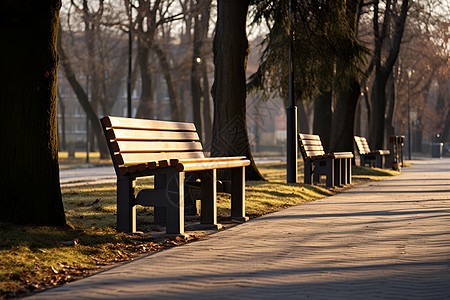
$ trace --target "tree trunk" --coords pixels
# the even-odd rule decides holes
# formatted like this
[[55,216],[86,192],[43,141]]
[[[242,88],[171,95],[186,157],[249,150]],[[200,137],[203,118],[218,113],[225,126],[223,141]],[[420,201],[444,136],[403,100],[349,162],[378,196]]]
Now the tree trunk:
[[[371,98],[372,108],[370,121],[369,138],[370,146],[375,149],[383,149],[384,135],[385,116],[386,110],[386,87],[389,75],[392,73],[393,67],[398,57],[409,5],[409,0],[403,0],[401,5],[400,14],[395,16],[397,7],[389,7],[385,12],[381,29],[379,26],[379,1],[374,1],[373,24],[375,40],[374,58],[375,66],[375,77],[373,85]],[[389,48],[385,50],[382,49],[386,38],[390,38]],[[383,58],[381,53],[387,53],[387,57]],[[393,36],[387,36],[391,31]],[[397,5],[394,2],[392,6]]]
[[395,130],[393,121],[395,106],[396,99],[395,82],[394,78],[392,72],[388,80],[388,85],[389,89],[387,94],[388,96],[388,107],[386,117],[385,126],[386,130],[386,134],[388,138],[395,135]]
[[109,152],[101,125],[98,116],[96,112],[89,101],[88,96],[77,79],[73,70],[70,60],[65,53],[62,41],[61,34],[61,28],[58,37],[58,52],[62,66],[63,73],[70,85],[72,89],[76,95],[79,102],[86,114],[88,119],[89,119],[92,130],[96,137],[98,144],[101,157],[105,159],[109,157]]
[[13,0],[5,0],[0,3],[0,11],[5,12],[0,23],[0,32],[4,46],[1,49],[0,57],[2,69],[0,80],[2,87],[0,91],[0,99],[2,106],[0,113],[0,134],[2,141],[0,152],[2,163],[0,171],[0,222],[8,222],[17,224],[53,225],[62,226],[66,224],[60,188],[57,141],[57,114],[56,89],[58,56],[56,47],[59,12],[61,0],[50,0],[37,2],[28,0],[19,3]]
[[246,32],[246,22],[249,0],[219,0],[216,29],[213,46],[215,70],[215,78],[212,90],[212,94],[214,101],[214,115],[213,134],[211,152],[213,156],[227,156],[244,155],[251,160],[251,165],[246,168],[246,180],[264,180],[256,166],[251,152],[247,129],[246,118],[246,67],[249,48]]
[[355,113],[360,94],[360,86],[358,80],[353,79],[349,86],[340,91],[337,100],[335,109],[333,114],[331,131],[330,152],[338,152],[340,151],[353,152],[354,128]]
[[385,116],[386,108],[386,87],[387,81],[389,74],[377,68],[375,71],[376,77],[372,86],[371,101],[372,111],[372,115],[370,119],[369,130],[369,145],[374,149],[383,149],[384,135]]
[[332,118],[332,92],[324,92],[317,97],[314,103],[314,111],[313,130],[313,134],[316,134],[320,136],[325,151],[329,151],[331,130]]
[[137,110],[136,117],[141,118],[147,118],[152,119],[154,116],[154,102],[152,80],[152,74],[150,65],[149,60],[149,55],[150,51],[147,45],[143,42],[138,40],[138,49],[137,58],[139,63],[142,87],[141,92],[141,96]]
[[164,78],[166,82],[169,96],[171,113],[171,119],[174,121],[181,121],[180,106],[179,100],[177,94],[170,69],[171,69],[166,54],[159,46],[155,44],[154,49],[159,59]]
[[303,101],[299,101],[297,104],[298,108],[298,128],[299,132],[304,133],[310,133],[309,120],[308,116],[306,112],[305,105]]

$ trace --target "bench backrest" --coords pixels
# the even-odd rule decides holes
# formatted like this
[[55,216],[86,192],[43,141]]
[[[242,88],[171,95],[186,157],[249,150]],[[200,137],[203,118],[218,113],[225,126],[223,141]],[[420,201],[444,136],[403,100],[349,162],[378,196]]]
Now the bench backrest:
[[371,152],[371,150],[365,137],[354,136],[354,139],[358,149],[359,154],[362,155],[367,154]]
[[324,151],[320,137],[320,136],[316,135],[306,134],[299,133],[299,144],[302,155],[304,160],[311,158],[311,157],[325,155],[325,151]]
[[163,121],[129,118],[107,116],[101,119],[110,147],[111,155],[115,161],[116,167],[162,161],[164,160],[168,161],[172,159],[181,159],[204,158],[203,149],[194,124],[190,123]]

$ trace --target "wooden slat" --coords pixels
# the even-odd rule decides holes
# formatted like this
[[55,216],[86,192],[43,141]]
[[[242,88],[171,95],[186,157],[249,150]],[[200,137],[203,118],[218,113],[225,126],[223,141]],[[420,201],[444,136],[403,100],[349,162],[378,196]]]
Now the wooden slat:
[[244,156],[236,156],[234,157],[216,157],[200,158],[182,159],[180,160],[176,159],[172,159],[170,160],[170,164],[171,166],[175,166],[179,163],[185,164],[188,163],[205,163],[218,162],[234,160],[244,160],[248,158]]
[[169,152],[192,151],[201,151],[203,150],[202,146],[200,142],[179,142],[175,141],[161,142],[135,141],[115,141],[110,144],[114,152],[128,153],[135,152]]
[[107,129],[108,138],[112,140],[117,140],[140,141],[199,141],[199,137],[197,132],[184,131],[180,132],[174,131],[167,131],[145,130],[123,129],[118,128],[118,129]]
[[300,140],[300,143],[303,145],[322,145],[322,142],[319,140]]
[[306,151],[324,151],[323,147],[321,146],[323,145],[317,146],[319,145],[304,145],[306,146],[302,146],[305,150]]
[[183,159],[194,158],[204,158],[203,152],[199,151],[193,152],[179,152],[157,153],[124,153],[116,154],[115,158],[118,165],[127,165],[145,163],[150,162],[154,162],[162,160],[179,159],[179,160]]
[[320,142],[320,137],[317,135],[305,134],[299,133],[299,138],[302,140],[319,140]]
[[173,130],[192,131],[196,131],[195,125],[193,123],[189,123],[166,121],[150,120],[133,118],[115,117],[108,116],[101,119],[104,125],[108,128],[112,127],[115,128],[138,129],[142,129]]
[[325,154],[325,152],[323,151],[306,151],[306,156],[320,156]]
[[331,153],[331,156],[334,158],[340,159],[345,158],[353,158],[354,156],[352,152],[334,152],[336,153]]
[[250,160],[232,160],[228,161],[213,162],[191,163],[180,163],[176,166],[179,171],[183,171],[187,172],[198,171],[214,169],[219,169],[230,168],[241,167],[246,166],[250,164]]

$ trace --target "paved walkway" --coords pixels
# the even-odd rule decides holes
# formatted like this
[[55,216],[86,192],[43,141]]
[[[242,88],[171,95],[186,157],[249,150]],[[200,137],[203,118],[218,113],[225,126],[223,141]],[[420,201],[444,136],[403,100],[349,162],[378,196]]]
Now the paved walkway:
[[242,299],[445,299],[450,299],[450,159],[441,160],[415,161],[415,167],[404,169],[402,175],[386,180],[356,187],[346,192],[307,204],[289,208],[251,221],[211,236],[207,239],[144,257],[85,279],[35,295],[33,299],[150,299]]

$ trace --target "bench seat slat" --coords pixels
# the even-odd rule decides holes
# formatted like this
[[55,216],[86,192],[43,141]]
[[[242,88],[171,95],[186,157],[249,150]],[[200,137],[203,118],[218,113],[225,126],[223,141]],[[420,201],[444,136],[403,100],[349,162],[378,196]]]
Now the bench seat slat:
[[186,172],[201,171],[206,170],[217,169],[232,168],[248,166],[251,162],[248,160],[231,160],[227,161],[206,162],[196,163],[181,163],[177,164],[176,168],[181,172],[182,171]]
[[142,141],[199,141],[199,135],[195,132],[188,132],[184,131],[180,132],[174,131],[149,131],[145,130],[125,129],[107,129],[108,139],[115,140]]
[[352,152],[334,152],[336,153],[331,153],[331,157],[338,159],[349,158],[353,158],[354,156]]
[[153,129],[159,130],[192,131],[196,131],[195,125],[192,123],[177,122],[167,121],[151,120],[139,119],[133,119],[122,117],[112,117],[108,116],[101,119],[106,128],[115,128],[138,129],[152,130]]
[[203,152],[199,151],[193,152],[177,152],[155,153],[121,153],[114,155],[118,165],[122,165],[137,164],[155,161],[167,160],[168,161],[171,159],[179,159],[204,158]]
[[127,153],[138,152],[142,153],[143,152],[149,153],[156,152],[164,152],[195,151],[202,151],[202,146],[200,142],[173,142],[175,141],[167,142],[141,141],[115,141],[110,144],[114,152]]
[[237,156],[235,157],[214,157],[200,158],[180,159],[172,159],[170,160],[170,164],[171,166],[175,166],[179,163],[185,164],[188,163],[209,163],[226,161],[235,160],[245,160],[248,158],[244,156]]

